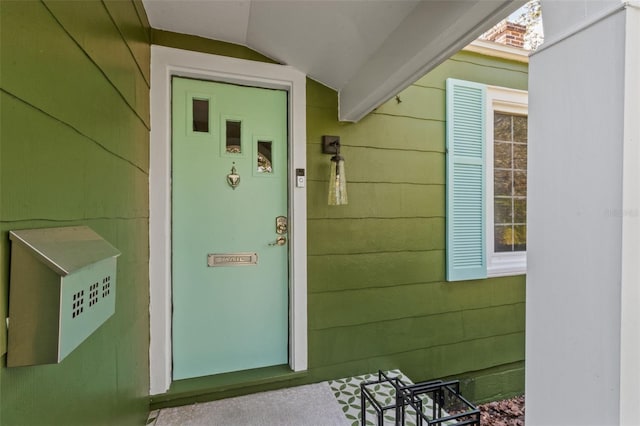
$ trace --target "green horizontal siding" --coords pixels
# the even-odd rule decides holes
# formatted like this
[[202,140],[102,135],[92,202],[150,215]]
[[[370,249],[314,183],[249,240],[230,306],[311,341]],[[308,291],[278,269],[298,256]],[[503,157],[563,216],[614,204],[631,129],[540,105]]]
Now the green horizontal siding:
[[[380,114],[373,113],[367,116],[355,125],[351,123],[340,123],[336,121],[336,108],[317,107],[312,105],[307,107],[307,133],[309,148],[314,150],[313,146],[320,143],[322,134],[333,134],[340,133],[345,140],[340,142],[349,147],[358,147],[377,148],[385,150],[400,150],[422,152],[436,152],[445,153],[445,128],[443,120],[420,120],[409,117]],[[318,84],[309,80],[308,85]]]
[[[129,45],[121,36],[120,29],[116,24],[105,3],[96,1],[70,2],[64,2],[53,0],[45,0],[46,6],[73,40],[91,60],[105,75],[107,80],[135,113],[139,114],[141,120],[149,128],[149,67],[140,67]],[[127,14],[132,20],[137,18],[132,2],[122,2],[130,7]],[[138,34],[144,31],[138,23],[136,36],[143,40],[143,36]],[[111,2],[111,11],[115,3]]]
[[[9,246],[8,230],[85,224],[91,227],[122,252],[118,260],[116,313],[59,364],[8,369],[3,355],[0,371],[0,424],[15,425],[110,425],[143,424],[148,412],[148,353],[149,335],[148,310],[148,213],[150,33],[140,1],[103,1],[1,1],[0,6],[0,107],[2,114],[0,158],[0,318],[6,317],[9,280]],[[6,338],[4,327],[0,327],[0,346],[4,355]]]
[[[465,394],[477,401],[523,393],[524,387],[525,278],[521,276],[450,283],[445,281],[445,79],[451,77],[521,89],[527,89],[527,65],[465,52],[460,52],[398,95],[399,100],[391,99],[356,124],[337,122],[337,98],[334,92],[315,82],[309,82],[307,116],[308,211],[309,327],[310,380],[340,377],[387,368],[400,368],[416,381],[453,376],[463,379]],[[326,206],[328,156],[321,153],[322,134],[340,135],[345,159],[350,205],[337,207]]]
[[[444,275],[440,268],[440,264],[444,262],[444,251],[424,251],[410,252],[400,251],[392,252],[366,253],[355,255],[340,255],[310,256],[308,262],[309,275],[308,280],[308,286],[310,294],[360,289],[377,290],[384,287],[393,287],[418,283],[436,283],[444,279]],[[340,296],[334,293],[336,297]]]
[[[354,290],[346,290],[309,294],[309,325],[310,329],[342,326],[389,320],[406,317],[413,317],[424,316],[464,309],[479,309],[485,305],[481,302],[465,301],[461,298],[456,300],[449,295],[448,289],[443,288],[451,283],[425,283],[376,287],[367,287]],[[494,295],[488,299],[491,306],[506,304],[521,303],[515,295],[507,294]],[[514,321],[522,321],[515,316]],[[490,286],[485,290],[491,290]],[[520,305],[521,311],[524,306]]]
[[[421,315],[385,320],[380,318],[379,322],[339,326],[313,331],[314,339],[310,352],[315,359],[314,365],[323,366],[389,354],[431,349],[474,341],[503,338],[510,335],[518,335],[522,333],[523,320],[517,313],[523,307],[518,304],[470,310]],[[323,351],[323,347],[331,348],[331,351]],[[384,340],[379,338],[385,336]]]
[[520,361],[509,364],[504,364],[500,366],[462,374],[452,378],[460,380],[461,384],[461,392],[465,395],[475,395],[475,402],[481,403],[500,400],[514,396],[523,394],[525,383],[525,372],[524,361]]
[[445,89],[447,78],[452,78],[477,82],[489,85],[508,87],[516,89],[527,90],[528,86],[528,65],[525,63],[507,60],[497,59],[471,52],[460,52],[417,81],[414,85]]
[[[520,362],[524,356],[524,332],[483,339],[469,340],[464,342],[416,350],[387,352],[381,355],[324,366],[314,366],[308,379],[312,381],[320,380],[324,377],[349,377],[355,371],[373,371],[399,368],[414,380],[418,381],[444,377],[466,378],[468,391],[464,395],[474,400],[480,400],[486,398],[486,389],[474,387],[475,377],[480,377],[478,373],[469,375],[468,371],[475,372],[496,369],[496,366],[505,366]],[[524,388],[515,390],[511,395],[522,393]],[[485,384],[493,381],[489,377],[485,377]],[[381,341],[385,336],[378,336]],[[314,363],[315,358],[311,357]],[[498,377],[493,378],[498,381]]]
[[[350,183],[384,183],[398,184],[405,183],[415,185],[443,184],[445,175],[444,162],[444,153],[436,153],[427,151],[394,149],[384,149],[361,146],[349,146],[345,144],[341,148],[341,153],[345,158],[351,158],[348,170],[348,178]],[[313,157],[308,159],[307,165],[309,170],[308,180],[324,182],[329,169],[326,161],[320,157]],[[322,149],[319,145],[309,147],[313,150]]]
[[[444,217],[444,204],[445,190],[443,184],[439,185],[405,183],[373,182],[352,182],[348,184],[349,205],[337,207],[327,206],[328,181],[309,181],[307,187],[308,215],[309,219],[332,218],[351,218],[355,219],[372,218]],[[349,183],[349,160],[345,152],[346,176]],[[313,252],[313,243],[308,247]]]
[[[308,238],[316,240],[317,244],[310,248],[309,256],[360,254],[387,252],[408,252],[444,250],[444,240],[440,237],[444,229],[444,218],[438,217],[398,218],[366,218],[353,220],[349,218],[339,219],[313,219],[308,221]],[[330,233],[348,236],[357,236],[357,238],[347,238],[339,244],[339,252],[334,241],[322,237]]]

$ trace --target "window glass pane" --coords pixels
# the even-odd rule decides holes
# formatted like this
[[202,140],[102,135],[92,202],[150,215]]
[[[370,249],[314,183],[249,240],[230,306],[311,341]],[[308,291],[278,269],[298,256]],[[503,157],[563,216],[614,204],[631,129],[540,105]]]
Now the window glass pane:
[[497,224],[509,224],[513,223],[513,217],[512,198],[496,198],[494,202],[494,222]]
[[527,192],[527,178],[526,171],[516,171],[513,173],[514,177],[514,195],[519,196],[526,196]]
[[526,205],[527,183],[527,117],[502,113],[494,113],[494,250],[497,252],[526,251]]
[[526,225],[515,225],[514,228],[514,244],[513,251],[526,251]]
[[526,224],[526,210],[527,202],[526,198],[514,198],[514,223],[522,224]]
[[192,99],[193,131],[196,132],[202,132],[206,133],[209,132],[209,101],[205,99],[196,99]]
[[512,196],[512,178],[513,172],[510,170],[500,170],[496,169],[494,172],[494,196]]
[[241,153],[241,121],[226,120],[226,153]]
[[513,140],[517,142],[527,142],[528,121],[526,116],[513,116]]
[[512,168],[512,154],[511,156],[512,145],[511,143],[495,142],[494,147],[494,167],[501,168]]
[[496,113],[494,115],[494,139],[502,141],[512,141],[512,123],[511,116],[506,114]]
[[514,158],[514,169],[527,170],[527,144],[513,144]]
[[494,248],[495,252],[526,251],[526,225],[518,225],[514,226],[506,225],[498,225],[494,227],[495,233]]
[[494,228],[495,232],[494,247],[495,252],[509,252],[513,250],[513,235],[514,237],[513,227],[510,225],[506,226],[502,225],[496,225]]
[[257,171],[261,173],[273,173],[272,160],[272,142],[259,140],[257,146],[258,151],[257,160]]

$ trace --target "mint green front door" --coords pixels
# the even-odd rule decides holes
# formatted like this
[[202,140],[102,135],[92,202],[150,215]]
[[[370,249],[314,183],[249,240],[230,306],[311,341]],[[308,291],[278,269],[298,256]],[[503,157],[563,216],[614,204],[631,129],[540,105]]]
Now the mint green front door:
[[288,363],[288,322],[287,147],[287,93],[283,91],[240,86],[174,77],[172,83],[172,297],[173,304],[172,335],[174,380]]

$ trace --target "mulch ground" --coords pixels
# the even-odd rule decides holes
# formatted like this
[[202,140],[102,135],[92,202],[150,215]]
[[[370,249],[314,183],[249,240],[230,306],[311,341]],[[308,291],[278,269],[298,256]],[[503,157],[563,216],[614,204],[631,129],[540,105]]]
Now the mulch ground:
[[479,408],[481,412],[481,426],[524,426],[525,400],[524,396],[504,400],[492,402],[480,405]]

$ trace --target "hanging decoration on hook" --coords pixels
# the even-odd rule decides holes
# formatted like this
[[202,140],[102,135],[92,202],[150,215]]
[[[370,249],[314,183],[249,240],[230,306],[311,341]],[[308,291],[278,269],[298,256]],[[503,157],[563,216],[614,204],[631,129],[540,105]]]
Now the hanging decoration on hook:
[[237,173],[234,161],[231,170],[231,172],[227,175],[226,180],[227,178],[227,183],[235,190],[238,185],[239,185],[240,181],[240,177]]

